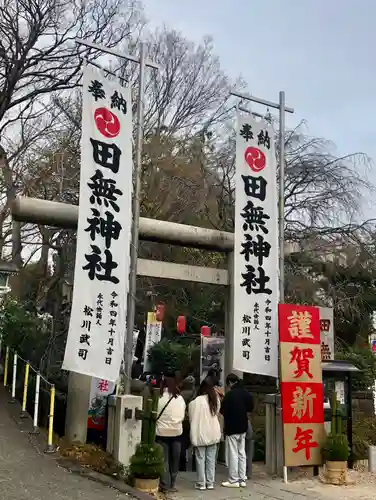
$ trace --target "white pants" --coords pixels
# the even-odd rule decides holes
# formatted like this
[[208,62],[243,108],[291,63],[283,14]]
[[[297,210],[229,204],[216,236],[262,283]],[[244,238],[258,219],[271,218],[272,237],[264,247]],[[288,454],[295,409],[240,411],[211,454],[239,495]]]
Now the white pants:
[[246,462],[245,441],[246,433],[238,434],[226,436],[226,460],[229,471],[229,482],[234,483],[241,481],[246,481]]
[[205,487],[214,487],[215,475],[216,463],[217,451],[218,445],[214,444],[209,446],[197,447],[195,449],[195,453],[197,473],[197,485]]

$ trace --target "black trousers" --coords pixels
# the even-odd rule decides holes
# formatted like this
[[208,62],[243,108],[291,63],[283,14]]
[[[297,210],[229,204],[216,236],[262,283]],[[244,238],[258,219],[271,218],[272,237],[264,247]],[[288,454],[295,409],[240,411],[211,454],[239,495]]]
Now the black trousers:
[[177,477],[179,469],[179,465],[181,448],[181,436],[173,437],[166,437],[156,436],[156,442],[162,446],[164,454],[165,471],[164,472],[160,479],[160,486],[161,490],[166,491],[170,489],[175,487]]
[[183,424],[183,432],[181,438],[181,451],[180,456],[179,471],[186,471],[187,469],[187,452],[189,448],[190,444],[190,426],[189,421],[184,421]]

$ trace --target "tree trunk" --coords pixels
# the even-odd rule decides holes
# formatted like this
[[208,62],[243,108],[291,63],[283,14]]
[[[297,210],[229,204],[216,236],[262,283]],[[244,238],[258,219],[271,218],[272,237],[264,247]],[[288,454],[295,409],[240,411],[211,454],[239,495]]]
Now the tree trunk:
[[[3,147],[0,144],[0,169],[3,173],[3,177],[6,185],[7,205],[7,210],[9,210],[11,203],[16,198],[16,188],[13,181],[12,171],[9,165],[6,153]],[[23,265],[21,253],[22,251],[21,234],[21,223],[13,220],[12,223],[12,262],[16,264],[20,269]],[[12,280],[12,294],[17,297],[20,295],[21,287],[21,280],[16,277]]]

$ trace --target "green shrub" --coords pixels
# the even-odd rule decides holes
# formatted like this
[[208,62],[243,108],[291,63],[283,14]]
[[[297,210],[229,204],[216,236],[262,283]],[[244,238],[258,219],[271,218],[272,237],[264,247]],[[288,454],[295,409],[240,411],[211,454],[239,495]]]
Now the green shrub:
[[329,434],[325,443],[321,450],[324,461],[347,461],[349,457],[349,444],[346,436],[338,434]]
[[49,320],[38,314],[30,311],[22,304],[10,297],[6,297],[1,304],[0,311],[0,330],[2,334],[4,345],[16,350],[23,357],[34,363],[34,366],[39,367],[39,363],[42,356],[45,352],[48,345],[51,324]]
[[151,346],[148,352],[148,358],[150,362],[152,372],[158,374],[169,371],[172,372],[180,372],[184,375],[190,373],[198,372],[200,364],[200,346],[195,344],[192,342],[189,343],[176,341],[172,341],[168,339],[163,339],[162,341]]
[[148,444],[140,443],[137,447],[135,453],[130,459],[129,472],[131,478],[152,479],[158,479],[164,473],[164,457],[162,448],[158,443]]

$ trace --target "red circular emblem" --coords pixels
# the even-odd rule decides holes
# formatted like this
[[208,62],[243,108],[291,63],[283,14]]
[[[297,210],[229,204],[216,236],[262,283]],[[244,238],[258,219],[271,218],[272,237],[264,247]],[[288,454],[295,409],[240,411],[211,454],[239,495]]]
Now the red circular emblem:
[[94,114],[94,118],[97,128],[102,135],[108,138],[114,138],[119,134],[120,130],[120,124],[119,120],[115,114],[113,114],[108,108],[102,107],[95,110]]
[[262,151],[255,147],[248,147],[245,151],[244,156],[245,160],[251,169],[251,170],[255,172],[259,172],[265,168],[266,164],[266,159],[265,155]]

